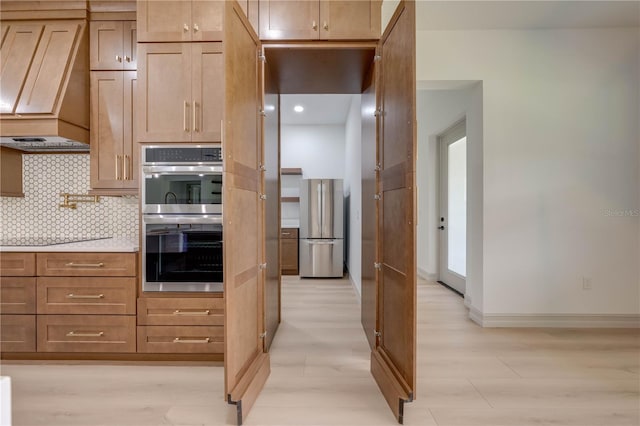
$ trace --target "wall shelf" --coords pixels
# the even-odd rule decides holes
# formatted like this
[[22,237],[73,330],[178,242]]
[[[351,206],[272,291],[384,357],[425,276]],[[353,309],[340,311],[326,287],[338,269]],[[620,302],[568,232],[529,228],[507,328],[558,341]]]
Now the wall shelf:
[[281,171],[281,175],[302,175],[302,169],[300,168],[282,168]]

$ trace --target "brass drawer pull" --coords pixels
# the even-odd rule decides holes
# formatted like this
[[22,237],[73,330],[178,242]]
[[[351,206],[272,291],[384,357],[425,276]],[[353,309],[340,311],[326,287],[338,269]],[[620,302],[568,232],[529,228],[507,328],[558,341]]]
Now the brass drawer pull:
[[196,316],[205,316],[210,314],[210,310],[200,311],[184,311],[176,310],[172,313],[175,315]]
[[175,343],[199,344],[203,344],[210,343],[210,338],[198,339],[184,339],[179,337],[175,337],[173,341]]
[[70,262],[65,264],[66,267],[87,268],[100,268],[104,267],[104,263],[100,262],[101,263],[89,263],[85,264],[79,263]]
[[67,337],[102,337],[104,334],[104,332],[90,333],[81,333],[73,331],[71,331],[66,334]]
[[94,295],[78,295],[71,293],[66,296],[66,297],[70,299],[100,299],[104,298],[104,294]]

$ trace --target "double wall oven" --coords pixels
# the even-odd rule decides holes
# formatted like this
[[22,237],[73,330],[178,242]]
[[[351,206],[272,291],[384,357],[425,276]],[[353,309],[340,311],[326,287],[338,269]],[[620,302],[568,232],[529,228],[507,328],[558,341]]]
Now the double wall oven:
[[143,254],[142,259],[143,291],[204,292],[219,292],[223,290],[223,196],[222,183],[223,169],[221,145],[182,145],[142,146],[142,198]]

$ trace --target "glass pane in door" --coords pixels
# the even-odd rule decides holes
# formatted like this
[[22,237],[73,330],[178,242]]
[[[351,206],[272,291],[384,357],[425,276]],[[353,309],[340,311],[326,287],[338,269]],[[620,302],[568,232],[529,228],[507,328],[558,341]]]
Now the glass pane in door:
[[466,173],[466,136],[455,142],[448,145],[448,213],[449,217],[448,224],[448,269],[466,278],[466,214],[467,196]]

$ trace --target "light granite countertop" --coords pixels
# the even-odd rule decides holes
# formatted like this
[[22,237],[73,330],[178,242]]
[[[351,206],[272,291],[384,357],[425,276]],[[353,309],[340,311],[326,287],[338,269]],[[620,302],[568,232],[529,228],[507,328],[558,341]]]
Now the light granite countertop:
[[121,238],[109,238],[89,241],[41,246],[0,246],[0,252],[135,252],[139,251],[139,244],[137,240]]

